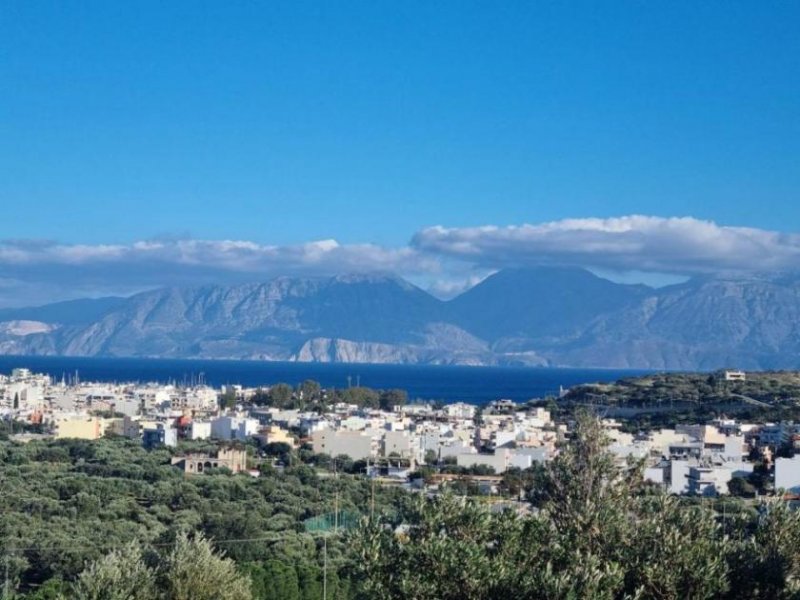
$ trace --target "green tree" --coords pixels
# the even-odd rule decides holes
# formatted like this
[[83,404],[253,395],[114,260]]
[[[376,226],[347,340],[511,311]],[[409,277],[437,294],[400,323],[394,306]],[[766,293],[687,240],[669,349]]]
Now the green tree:
[[355,461],[348,455],[344,454],[340,454],[332,459],[332,465],[334,470],[341,472],[345,472],[349,473],[354,471]]
[[303,400],[307,403],[315,402],[321,399],[321,385],[316,381],[308,379],[301,383],[298,390],[302,396]]
[[714,512],[701,506],[684,506],[678,498],[661,494],[656,496],[641,498],[638,504],[635,531],[623,555],[626,569],[626,593],[640,597],[679,600],[685,598],[719,598],[727,591],[729,567],[726,558],[729,547],[726,538],[722,535]]
[[298,579],[301,591],[302,600],[322,600],[323,596],[322,574],[320,568],[315,565],[307,564],[300,564],[297,568]]
[[74,585],[72,597],[78,600],[152,600],[157,597],[155,573],[145,564],[140,545],[131,543],[118,550],[114,551],[92,564],[81,573]]
[[726,548],[724,537],[711,512],[699,507],[689,510],[662,494],[653,497],[643,493],[640,464],[620,465],[607,448],[608,440],[598,419],[587,414],[579,414],[574,426],[572,438],[556,458],[538,471],[532,497],[542,510],[540,517],[546,521],[545,535],[539,539],[541,566],[534,571],[541,575],[535,586],[546,591],[548,597],[585,597],[602,598],[637,597],[670,599],[719,597],[726,591],[728,567],[724,559]]
[[784,443],[779,446],[776,451],[775,456],[782,458],[793,458],[795,455],[795,448],[792,440]]
[[253,600],[301,600],[300,588],[297,573],[292,565],[279,560],[270,560],[260,565],[250,565],[248,570],[252,583]]
[[3,539],[0,543],[2,550],[0,568],[4,575],[2,594],[11,596],[18,587],[26,571],[29,571],[31,566],[29,562],[16,547],[22,545],[21,541],[15,541],[7,539]]
[[224,409],[231,409],[235,407],[237,402],[237,397],[235,391],[231,388],[229,388],[220,396],[219,401],[220,407]]
[[286,408],[290,407],[292,401],[293,393],[292,387],[285,383],[279,383],[272,386],[269,391],[271,405],[278,408]]
[[506,568],[510,563],[504,560],[509,545],[519,541],[518,520],[510,514],[492,515],[484,506],[447,495],[431,499],[417,498],[409,508],[406,516],[409,526],[401,530],[394,530],[380,523],[368,523],[356,533],[352,541],[355,554],[354,569],[363,593],[368,597],[379,599],[408,598],[445,600],[511,597],[507,595],[517,577]]
[[[677,499],[645,493],[639,465],[620,465],[607,448],[607,440],[599,420],[582,414],[573,428],[571,441],[550,464],[531,473],[537,484],[532,487],[532,498],[540,511],[521,520],[511,513],[493,514],[480,505],[446,496],[432,499],[419,498],[403,514],[398,530],[387,526],[392,522],[369,522],[354,537],[356,575],[361,591],[370,598],[486,598],[564,599],[595,598],[613,600],[626,598],[697,599],[723,596],[728,588],[727,542],[712,512],[699,506],[686,508]],[[508,478],[509,487],[520,486],[519,473]]]
[[268,392],[262,389],[258,389],[250,398],[250,402],[254,405],[259,406],[264,406],[269,405],[271,400],[270,395]]
[[747,536],[741,535],[734,541],[733,548],[729,553],[730,570],[731,576],[730,597],[738,599],[798,599],[800,595],[800,511],[794,510],[781,500],[773,500],[762,504],[753,535]]
[[375,390],[365,387],[352,387],[337,391],[341,401],[350,404],[354,404],[360,407],[371,408],[378,408],[380,404],[380,394]]
[[215,553],[210,542],[200,534],[191,539],[185,533],[177,537],[175,546],[166,558],[164,571],[161,575],[161,587],[166,591],[168,600],[248,600],[252,598],[249,578],[238,572],[235,563],[221,554]]
[[556,458],[538,472],[532,495],[533,502],[546,512],[548,518],[557,532],[568,539],[570,547],[593,555],[608,547],[619,547],[627,538],[636,484],[641,481],[640,469],[634,468],[623,470],[618,467],[615,457],[607,451],[609,441],[598,419],[587,414],[580,414],[575,421],[572,438]]
[[267,579],[269,582],[270,590],[264,600],[300,600],[300,588],[297,574],[293,566],[277,560],[273,560],[268,562],[265,568]]
[[425,464],[430,465],[436,465],[438,461],[438,455],[436,451],[430,449],[425,452],[424,459]]
[[555,398],[551,397],[548,397],[546,403],[545,407],[550,413],[554,419],[559,412],[559,406]]
[[379,398],[379,405],[382,410],[387,411],[391,411],[396,406],[404,406],[408,401],[408,396],[406,391],[401,389],[393,389],[389,390],[381,391]]
[[69,584],[60,579],[55,578],[49,580],[37,588],[36,590],[29,593],[24,596],[25,600],[64,600],[71,597]]
[[756,496],[756,487],[746,479],[742,477],[733,477],[728,483],[728,487],[729,493],[733,496],[751,498]]

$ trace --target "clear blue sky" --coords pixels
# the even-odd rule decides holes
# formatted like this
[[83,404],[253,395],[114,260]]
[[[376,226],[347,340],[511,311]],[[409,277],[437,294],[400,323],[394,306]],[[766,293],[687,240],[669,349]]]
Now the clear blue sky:
[[207,239],[233,238],[280,244],[332,237],[340,241],[402,245],[421,227],[532,223],[569,217],[608,216],[636,213],[661,216],[690,215],[723,223],[792,231],[800,228],[800,2],[314,2],[40,2],[25,0],[0,6],[0,238],[46,238],[69,242],[129,242],[161,235],[184,235]]

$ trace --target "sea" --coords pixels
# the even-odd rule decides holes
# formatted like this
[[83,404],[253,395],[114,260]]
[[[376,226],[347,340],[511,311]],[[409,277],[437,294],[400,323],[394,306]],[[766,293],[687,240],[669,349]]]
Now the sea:
[[585,383],[615,381],[620,378],[646,374],[648,371],[632,370],[525,367],[493,367],[280,362],[234,360],[198,360],[29,356],[0,356],[0,373],[7,374],[13,369],[22,367],[60,379],[100,382],[149,382],[187,384],[202,382],[216,387],[237,384],[249,387],[274,384],[280,382],[296,385],[307,379],[317,380],[325,388],[341,388],[358,385],[380,389],[404,389],[411,400],[443,401],[449,403],[461,401],[480,405],[496,399],[510,399],[518,402],[557,395],[561,389]]

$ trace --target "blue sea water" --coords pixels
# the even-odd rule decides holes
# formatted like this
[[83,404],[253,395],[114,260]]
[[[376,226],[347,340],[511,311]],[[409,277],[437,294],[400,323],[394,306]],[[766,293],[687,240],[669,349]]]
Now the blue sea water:
[[208,385],[240,384],[247,386],[267,385],[284,382],[295,385],[306,379],[318,380],[323,386],[341,388],[357,384],[380,389],[399,388],[407,391],[411,399],[441,400],[447,402],[462,401],[477,404],[503,398],[520,401],[557,394],[560,386],[568,387],[583,383],[615,381],[620,378],[645,373],[633,370],[577,369],[520,367],[489,367],[303,363],[223,360],[195,360],[23,356],[0,356],[0,373],[9,373],[13,368],[26,367],[36,372],[46,373],[57,379],[73,377],[77,371],[81,381],[120,382],[166,382],[189,383],[201,377]]

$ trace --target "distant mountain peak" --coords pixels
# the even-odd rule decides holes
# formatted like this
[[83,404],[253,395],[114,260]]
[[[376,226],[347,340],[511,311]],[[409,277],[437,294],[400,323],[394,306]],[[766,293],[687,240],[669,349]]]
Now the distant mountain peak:
[[332,281],[343,284],[392,284],[397,285],[405,289],[413,289],[416,287],[403,278],[395,274],[387,272],[353,272],[333,276]]
[[0,310],[0,354],[54,354],[204,358],[481,364],[533,364],[540,365],[698,369],[734,365],[743,368],[788,368],[800,365],[800,277],[795,273],[705,276],[658,289],[609,281],[582,268],[540,266],[501,270],[449,302],[441,301],[396,275],[384,273],[351,273],[330,277],[279,277],[263,282],[229,286],[211,285],[157,289],[124,299],[81,300],[32,308]]

